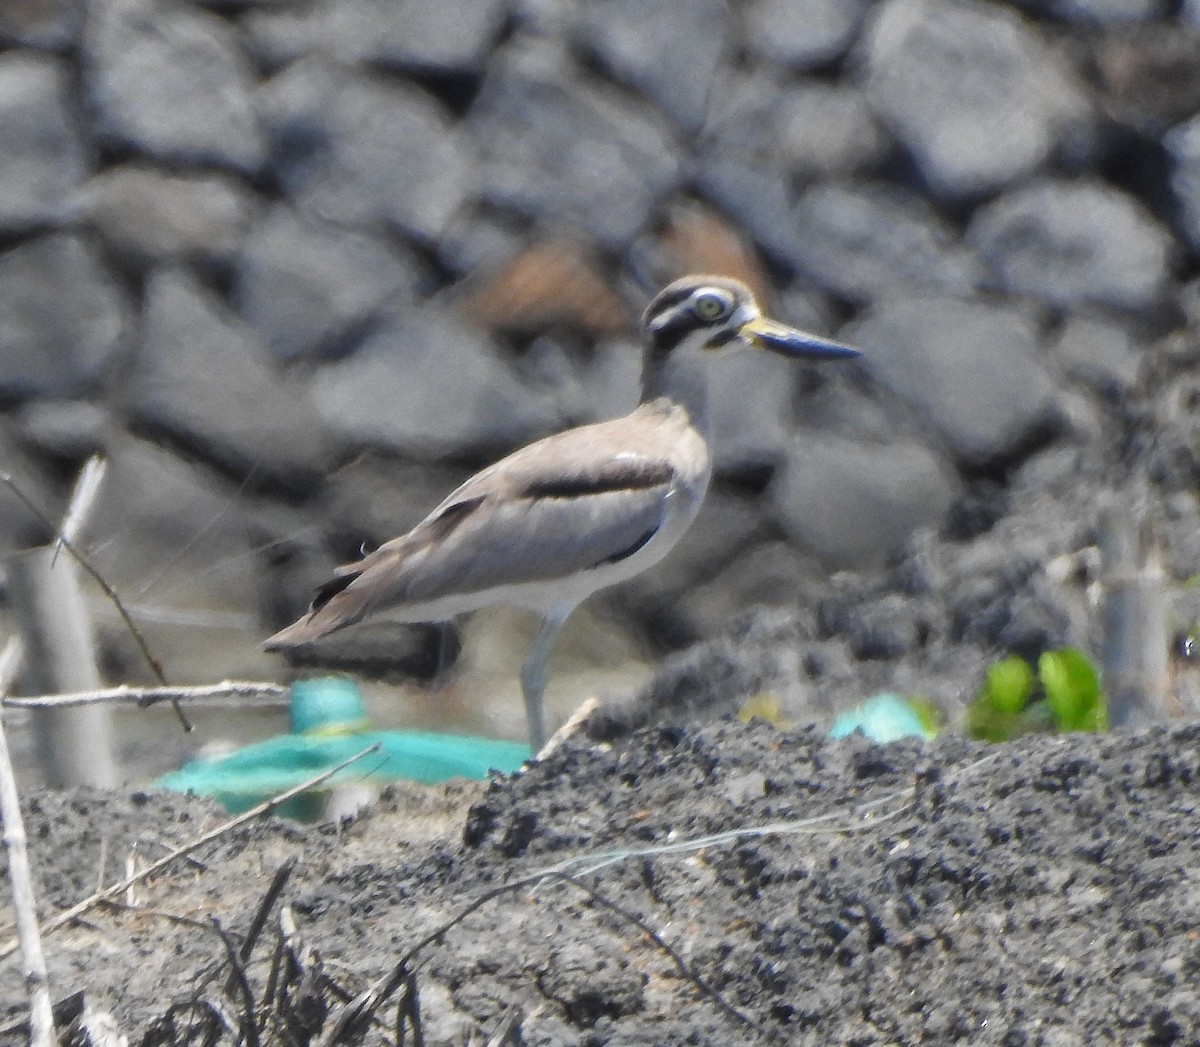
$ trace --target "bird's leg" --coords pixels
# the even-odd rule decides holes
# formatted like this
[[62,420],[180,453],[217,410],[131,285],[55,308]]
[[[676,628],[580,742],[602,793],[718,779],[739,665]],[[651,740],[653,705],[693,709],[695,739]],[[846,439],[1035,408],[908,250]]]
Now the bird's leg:
[[555,641],[569,612],[551,612],[543,618],[531,649],[522,667],[521,681],[531,748],[535,756],[544,747],[546,739],[544,724],[543,702],[546,680],[546,666]]
[[436,659],[431,686],[431,691],[436,694],[443,692],[447,688],[449,670],[456,660],[461,650],[461,643],[456,623],[452,619],[434,624],[436,649]]

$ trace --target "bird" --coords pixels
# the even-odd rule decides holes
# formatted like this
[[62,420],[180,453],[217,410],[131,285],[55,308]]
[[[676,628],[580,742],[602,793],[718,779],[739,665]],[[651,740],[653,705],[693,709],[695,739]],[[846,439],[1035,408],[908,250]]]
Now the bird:
[[364,620],[416,623],[446,622],[463,613],[502,603],[526,609],[540,616],[540,625],[520,672],[530,747],[536,755],[546,743],[543,704],[548,659],[561,628],[574,609],[592,593],[638,575],[661,560],[694,521],[712,475],[706,360],[739,347],[771,351],[795,358],[846,359],[861,355],[857,349],[766,318],[749,287],[731,278],[693,274],[670,283],[652,298],[641,317],[642,383],[640,404],[629,415],[561,431],[525,446],[468,479],[411,530],[336,570],[316,591],[307,614],[266,640],[264,648],[279,651],[303,645]]

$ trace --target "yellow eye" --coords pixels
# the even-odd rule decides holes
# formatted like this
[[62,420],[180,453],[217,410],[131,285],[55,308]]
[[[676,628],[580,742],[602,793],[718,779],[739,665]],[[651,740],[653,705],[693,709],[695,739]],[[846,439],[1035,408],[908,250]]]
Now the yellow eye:
[[706,322],[712,322],[722,318],[729,312],[729,303],[717,294],[707,293],[696,297],[693,304],[694,311],[698,318]]

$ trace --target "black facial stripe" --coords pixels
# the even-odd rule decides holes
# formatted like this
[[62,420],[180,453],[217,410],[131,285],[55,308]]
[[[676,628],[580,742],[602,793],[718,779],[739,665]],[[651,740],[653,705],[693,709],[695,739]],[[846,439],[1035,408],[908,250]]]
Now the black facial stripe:
[[726,345],[738,338],[739,332],[737,329],[731,328],[718,332],[707,344],[709,348],[715,348]]
[[696,288],[692,286],[685,286],[671,290],[663,291],[651,304],[650,309],[652,316],[658,316],[692,297],[695,292]]
[[698,329],[701,325],[690,310],[678,309],[659,327],[649,329],[648,334],[653,349],[657,352],[665,352],[673,350],[689,335]]

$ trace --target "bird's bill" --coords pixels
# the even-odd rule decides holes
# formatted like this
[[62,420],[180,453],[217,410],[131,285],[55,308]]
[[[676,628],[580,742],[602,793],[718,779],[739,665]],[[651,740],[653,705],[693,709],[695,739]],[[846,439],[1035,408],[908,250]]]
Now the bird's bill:
[[758,317],[744,324],[739,331],[741,339],[751,346],[767,349],[789,356],[831,359],[859,357],[860,351],[844,344],[804,332],[764,317]]

